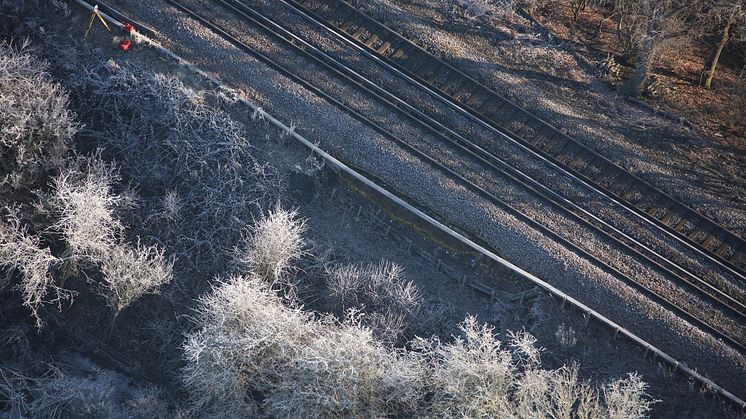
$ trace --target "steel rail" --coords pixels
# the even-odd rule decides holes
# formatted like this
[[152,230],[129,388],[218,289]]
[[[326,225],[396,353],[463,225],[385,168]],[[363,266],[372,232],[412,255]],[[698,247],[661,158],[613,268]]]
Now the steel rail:
[[[598,194],[629,212],[646,223],[656,228],[739,278],[742,282],[746,283],[746,274],[721,257],[671,231],[670,227],[631,204],[615,197],[611,191],[584,179],[566,168],[554,158],[543,155],[524,143],[522,139],[509,131],[495,124],[477,112],[459,103],[446,93],[433,87],[416,75],[410,75],[409,71],[402,66],[371,53],[364,44],[340,29],[330,24],[316,14],[304,8],[293,0],[278,0],[282,3],[294,9],[309,22],[319,26],[355,48],[371,59],[427,92],[450,107],[465,115],[482,126],[508,140],[556,170],[578,182],[591,191]],[[509,103],[517,109],[559,132],[556,128],[504,98],[482,84],[443,61],[443,65],[448,66],[452,71],[462,75],[476,85]],[[432,57],[432,54],[366,14],[345,3],[341,2],[363,17],[387,30],[398,39],[411,45],[419,51]],[[680,206],[689,209],[684,204],[623,169],[618,170],[628,174],[641,183]],[[619,166],[592,150],[574,140],[570,140],[618,168]],[[691,213],[699,215],[728,234],[735,235],[715,222],[690,209]]]
[[[299,52],[310,57],[328,68],[332,66],[334,71],[397,109],[404,116],[414,121],[439,137],[457,146],[493,169],[560,208],[564,212],[595,230],[599,230],[607,237],[637,253],[641,253],[630,246],[638,246],[653,257],[640,254],[658,269],[670,275],[722,306],[728,311],[742,318],[746,315],[746,305],[704,280],[632,237],[537,181],[519,169],[513,167],[508,163],[411,105],[401,98],[372,82],[367,78],[303,39],[239,0],[213,0],[230,8],[263,29],[286,41]],[[590,218],[592,222],[582,218],[576,211]],[[603,227],[591,224],[600,223]],[[621,239],[611,235],[617,234]],[[496,168],[495,162],[501,166]]]
[[[564,303],[568,303],[589,319],[594,318],[614,333],[614,337],[620,334],[634,344],[645,350],[645,354],[652,353],[653,360],[659,359],[669,365],[673,373],[678,373],[701,384],[703,389],[712,391],[715,395],[723,397],[742,411],[746,411],[746,402],[726,389],[651,344],[543,280],[515,265],[445,225],[353,169],[340,160],[329,154],[273,116],[264,112],[262,108],[243,97],[238,96],[238,103],[246,107],[253,113],[261,111],[267,121],[283,132],[288,132],[290,137],[324,161],[327,167],[339,176],[354,182],[376,194],[383,200],[399,207],[416,218],[459,241],[496,264],[538,286],[551,296],[561,299]],[[177,63],[184,66],[200,77],[211,82],[217,90],[224,89],[230,91],[217,79],[146,36],[139,36],[140,40]],[[93,10],[93,6],[84,0],[73,0],[88,11]],[[103,18],[115,25],[120,23],[104,13]]]
[[[741,352],[746,352],[746,346],[726,333],[720,330],[653,290],[641,284],[590,253],[578,245],[569,241],[552,230],[534,220],[487,191],[437,161],[358,112],[350,108],[291,72],[281,65],[255,50],[222,28],[178,1],[174,0],[166,0],[194,18],[232,43],[281,71],[285,75],[291,74],[294,81],[301,81],[305,88],[311,87],[311,91],[330,101],[343,110],[352,114],[360,121],[373,127],[387,137],[414,153],[420,158],[469,186],[475,192],[507,210],[546,234],[587,257],[608,272],[610,272],[635,288],[650,295],[653,300],[669,308],[700,328],[708,331]],[[351,80],[332,67],[331,70],[384,101],[386,100],[353,80]],[[223,0],[216,0],[247,18],[251,18]],[[274,34],[301,51],[305,50],[306,46],[301,47],[281,36]],[[262,25],[266,31],[270,29]],[[251,19],[255,23],[261,23]]]

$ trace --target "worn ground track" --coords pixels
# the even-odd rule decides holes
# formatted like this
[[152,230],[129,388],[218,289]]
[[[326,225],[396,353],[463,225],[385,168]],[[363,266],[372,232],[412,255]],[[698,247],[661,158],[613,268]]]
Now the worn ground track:
[[733,233],[570,137],[536,116],[503,97],[451,65],[436,57],[342,0],[288,0],[290,5],[313,16],[334,31],[429,87],[446,100],[493,127],[509,134],[520,143],[605,193],[613,196],[624,206],[724,267],[746,282],[746,242]]

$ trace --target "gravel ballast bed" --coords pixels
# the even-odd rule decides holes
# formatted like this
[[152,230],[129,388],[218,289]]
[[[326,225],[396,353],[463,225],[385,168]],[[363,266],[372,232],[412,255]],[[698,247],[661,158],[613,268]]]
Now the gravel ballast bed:
[[[547,242],[539,235],[450,182],[433,174],[430,169],[377,135],[291,83],[286,81],[199,27],[196,23],[159,4],[156,12],[151,5],[132,5],[128,9],[154,27],[170,28],[168,34],[181,42],[173,43],[176,51],[205,69],[218,75],[229,84],[240,87],[254,100],[274,113],[287,115],[286,119],[295,121],[306,135],[334,154],[378,174],[393,185],[425,202],[439,202],[441,211],[456,219],[463,219],[484,237],[489,237],[511,259],[524,266],[534,266],[538,274],[613,318],[646,338],[664,343],[661,348],[699,367],[700,371],[707,369],[727,382],[737,384],[743,375],[741,367],[718,371],[727,361],[719,356],[699,357],[703,350],[689,350],[688,339],[679,339],[664,322],[675,324],[680,333],[691,333],[699,342],[712,350],[707,338],[690,329],[687,325],[659,311],[656,305],[646,305],[645,316],[653,314],[659,317],[652,321],[643,318],[627,305],[639,299],[638,295],[558,246]],[[732,355],[728,364],[738,364]],[[613,293],[604,288],[613,285]],[[628,302],[610,304],[621,299]],[[309,103],[315,111],[309,113]]]

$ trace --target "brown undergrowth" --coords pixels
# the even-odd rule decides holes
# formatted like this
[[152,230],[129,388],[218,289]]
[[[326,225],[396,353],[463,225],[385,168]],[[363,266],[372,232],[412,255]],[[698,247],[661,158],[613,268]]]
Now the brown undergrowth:
[[[708,53],[708,44],[702,40],[685,40],[677,44],[675,48],[666,49],[657,58],[653,72],[653,85],[641,99],[649,105],[699,129],[706,138],[712,141],[746,150],[746,74],[742,74],[745,57],[738,57],[737,47],[729,44],[717,69],[712,89],[708,91],[699,86],[700,74]],[[579,13],[577,22],[573,24],[571,6],[566,2],[549,0],[533,12],[533,18],[548,29],[553,35],[564,42],[572,42],[576,50],[588,60],[598,62],[611,55],[622,67],[622,78],[608,81],[615,87],[621,85],[633,70],[634,63],[626,58],[616,38],[615,19],[599,8],[589,6]]]

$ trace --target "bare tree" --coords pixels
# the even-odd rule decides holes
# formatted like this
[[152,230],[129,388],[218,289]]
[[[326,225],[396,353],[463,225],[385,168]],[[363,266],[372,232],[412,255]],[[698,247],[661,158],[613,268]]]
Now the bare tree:
[[686,24],[686,18],[693,13],[693,5],[698,7],[699,3],[692,4],[689,0],[632,0],[631,12],[636,22],[634,29],[634,34],[636,46],[636,67],[631,77],[620,89],[620,93],[629,96],[640,96],[645,88],[658,53],[664,48],[670,46],[673,42],[692,35],[692,27]]
[[[635,47],[635,30],[639,16],[637,12],[639,5],[637,0],[594,0],[595,4],[604,8],[611,9],[611,14],[605,19],[616,18],[615,30],[619,48],[621,49],[622,55],[627,56],[631,54]],[[600,25],[598,30],[600,31]]]
[[576,24],[578,20],[580,12],[584,11],[588,5],[588,0],[569,0],[572,13],[572,20],[573,24]]
[[708,5],[700,18],[701,25],[706,26],[714,26],[716,29],[715,35],[717,40],[712,46],[700,74],[700,85],[706,89],[710,90],[721,54],[726,44],[730,42],[732,37],[732,29],[738,25],[743,25],[746,21],[746,10],[740,1],[728,0],[720,0]]

